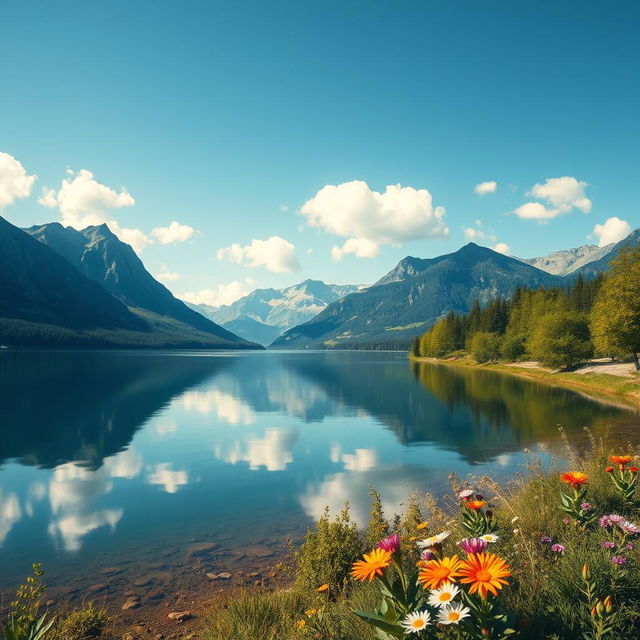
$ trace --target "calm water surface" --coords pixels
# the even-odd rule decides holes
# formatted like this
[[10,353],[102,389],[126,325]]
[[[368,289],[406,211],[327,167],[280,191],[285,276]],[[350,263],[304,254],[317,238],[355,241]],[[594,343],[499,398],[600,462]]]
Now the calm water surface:
[[[393,514],[412,487],[442,494],[447,488],[447,474],[485,474],[505,479],[522,465],[525,446],[549,456],[558,445],[558,424],[578,438],[585,425],[600,434],[612,429],[622,441],[633,434],[640,420],[633,411],[600,403],[579,394],[489,372],[460,370],[433,365],[408,364],[405,354],[353,352],[236,353],[186,352],[18,352],[0,351],[0,588],[13,587],[35,559],[45,564],[50,584],[95,584],[102,570],[139,576],[152,567],[177,581],[198,571],[226,570],[248,554],[266,558],[290,536],[297,539],[327,504],[336,510],[348,499],[356,517],[364,521],[369,508],[367,491],[370,484],[381,490],[386,511]],[[217,553],[202,549],[214,541]]]

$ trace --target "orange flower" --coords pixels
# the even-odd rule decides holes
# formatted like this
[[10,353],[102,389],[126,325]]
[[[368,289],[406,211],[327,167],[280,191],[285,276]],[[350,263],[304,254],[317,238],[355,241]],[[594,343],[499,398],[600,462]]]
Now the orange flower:
[[464,505],[470,509],[475,510],[479,510],[483,508],[487,503],[485,500],[469,500],[465,502],[464,501]]
[[570,472],[566,472],[561,474],[561,480],[575,488],[582,485],[587,483],[588,479],[588,475],[582,472],[577,471],[577,472],[572,471]]
[[392,554],[378,547],[368,554],[364,554],[363,559],[354,563],[351,574],[354,579],[364,582],[367,580],[372,581],[377,577],[383,575],[383,569],[389,566],[392,561]]
[[608,473],[612,473],[614,469],[614,467],[612,466],[608,466],[603,470]]
[[478,592],[481,597],[486,599],[489,592],[496,596],[498,591],[505,585],[509,583],[504,579],[511,575],[509,567],[505,561],[497,555],[490,553],[479,553],[469,555],[466,560],[461,563],[459,571],[461,576],[460,583],[471,584],[469,591],[470,594]]
[[421,530],[426,528],[428,525],[429,524],[425,521],[424,521],[417,525],[417,529]]
[[424,589],[437,589],[447,582],[455,582],[459,574],[458,569],[460,565],[460,561],[457,554],[452,556],[445,557],[440,560],[434,559],[420,563],[420,567],[418,581]]
[[625,465],[633,460],[633,456],[629,455],[624,455],[622,456],[610,456],[609,459],[611,463]]
[[633,473],[637,473],[639,470],[639,468],[635,466],[630,466],[629,465],[628,470]]
[[329,585],[326,583],[317,588],[316,591],[319,592],[323,592],[329,590]]

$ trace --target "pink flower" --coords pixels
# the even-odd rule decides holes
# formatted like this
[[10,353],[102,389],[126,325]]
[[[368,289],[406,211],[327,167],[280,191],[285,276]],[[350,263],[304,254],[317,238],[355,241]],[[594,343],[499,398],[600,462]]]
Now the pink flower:
[[420,559],[423,561],[428,561],[434,559],[436,556],[432,549],[428,547],[428,549],[423,550],[420,555]]
[[399,535],[395,534],[377,542],[377,547],[386,551],[393,554],[399,549],[400,544]]
[[559,554],[564,554],[565,550],[564,546],[560,544],[553,544],[551,547],[551,551],[552,551]]
[[606,549],[612,549],[615,547],[615,543],[610,541],[606,541],[602,543],[602,547]]
[[611,559],[612,562],[617,565],[620,566],[624,565],[626,562],[626,558],[623,556],[618,555],[614,555]]
[[458,493],[458,497],[462,500],[466,500],[471,497],[474,493],[474,491],[470,489],[467,489],[463,490]]
[[478,538],[469,538],[467,539],[463,539],[459,544],[460,548],[468,555],[470,554],[481,553],[487,550],[488,544],[485,540]]
[[591,504],[587,502],[583,502],[581,505],[581,509],[584,511],[588,511],[592,509],[592,505]]
[[640,533],[640,527],[626,520],[622,520],[622,521],[617,523],[620,528],[627,534],[636,534]]
[[544,536],[540,538],[540,543],[545,544],[549,544],[552,542],[552,538],[547,536]]

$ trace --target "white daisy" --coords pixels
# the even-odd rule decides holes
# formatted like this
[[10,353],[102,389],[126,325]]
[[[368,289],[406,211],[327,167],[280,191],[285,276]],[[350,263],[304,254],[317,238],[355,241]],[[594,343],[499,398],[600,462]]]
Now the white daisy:
[[479,537],[486,542],[490,543],[494,543],[498,541],[499,537],[493,534],[486,534]]
[[418,611],[408,614],[401,622],[401,626],[403,627],[406,634],[414,633],[418,633],[430,623],[431,616],[427,610]]
[[430,595],[428,600],[428,604],[435,607],[443,607],[447,605],[457,596],[460,591],[459,588],[450,582],[446,582],[438,589],[430,590]]
[[458,624],[461,620],[470,615],[470,609],[461,603],[457,603],[440,609],[438,616],[438,623],[445,625]]
[[426,549],[434,546],[441,543],[450,535],[450,531],[445,531],[439,534],[438,534],[417,542],[416,543],[419,548]]
[[474,494],[474,490],[470,489],[467,489],[463,490],[458,493],[458,497],[463,500],[467,499],[468,498]]

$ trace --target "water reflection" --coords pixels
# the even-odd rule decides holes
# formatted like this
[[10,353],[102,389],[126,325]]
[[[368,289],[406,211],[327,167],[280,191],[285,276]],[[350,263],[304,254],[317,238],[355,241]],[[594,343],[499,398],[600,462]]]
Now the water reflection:
[[[95,575],[102,563],[156,560],[160,550],[208,535],[230,550],[263,539],[282,540],[284,535],[297,535],[329,505],[335,512],[348,500],[357,520],[365,522],[369,511],[368,487],[379,488],[387,515],[400,511],[411,487],[439,494],[447,490],[449,473],[487,472],[503,478],[519,467],[524,446],[546,450],[558,439],[557,424],[576,435],[587,425],[597,433],[637,425],[637,415],[622,408],[603,405],[573,393],[493,373],[407,363],[403,354],[357,353],[147,353],[9,352],[0,356],[0,418],[4,434],[0,442],[0,557],[4,569],[0,584],[11,584],[33,560],[44,561],[50,573],[73,580],[71,558],[78,562],[75,572]],[[182,562],[178,553],[169,562]]]

